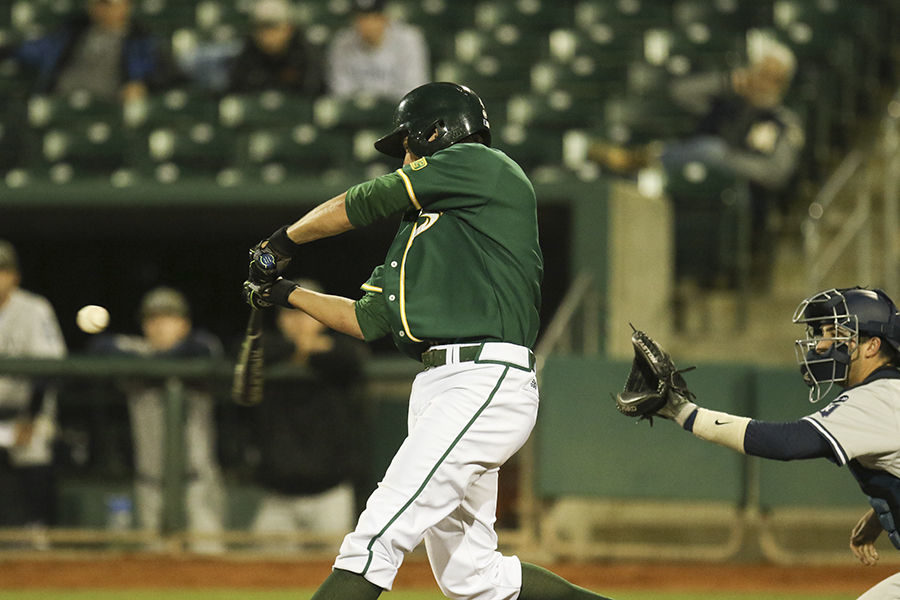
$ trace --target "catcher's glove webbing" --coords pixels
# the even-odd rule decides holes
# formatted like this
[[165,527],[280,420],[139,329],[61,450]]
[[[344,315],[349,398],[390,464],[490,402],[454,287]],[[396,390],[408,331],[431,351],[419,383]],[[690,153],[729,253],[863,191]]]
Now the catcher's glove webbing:
[[685,402],[693,398],[681,373],[694,367],[679,372],[669,355],[662,349],[660,345],[645,333],[633,328],[632,342],[634,350],[634,357],[631,369],[623,390],[615,396],[616,406],[619,411],[627,416],[651,419],[652,425],[652,416],[657,415],[670,418],[668,411],[660,412],[670,401],[670,396],[674,394],[679,402]]

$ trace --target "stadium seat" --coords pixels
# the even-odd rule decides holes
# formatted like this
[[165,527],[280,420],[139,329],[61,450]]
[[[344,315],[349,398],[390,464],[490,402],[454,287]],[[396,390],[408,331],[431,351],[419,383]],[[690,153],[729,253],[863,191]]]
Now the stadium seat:
[[574,20],[576,28],[585,29],[590,29],[598,24],[604,24],[613,28],[622,35],[628,35],[639,33],[648,28],[671,23],[670,6],[668,2],[660,2],[656,0],[582,0],[574,6]]
[[387,4],[386,11],[392,17],[422,27],[429,35],[433,32],[441,30],[449,30],[453,31],[474,26],[475,0],[395,0]]
[[150,95],[146,98],[128,103],[124,106],[123,115],[126,126],[133,128],[156,128],[164,126],[187,126],[196,122],[210,122],[215,123],[218,119],[218,101],[211,96],[184,89],[173,89],[162,93]]
[[539,55],[540,48],[528,34],[513,26],[503,26],[491,31],[484,31],[476,29],[468,29],[457,32],[454,41],[455,61],[467,65],[483,76],[492,79],[507,89],[513,89],[527,78],[530,68]]
[[316,100],[313,107],[313,121],[319,127],[326,129],[337,129],[352,130],[370,127],[385,130],[389,130],[396,101],[364,95],[359,95],[352,98],[341,98],[329,96],[324,96]]
[[434,70],[434,79],[438,81],[452,81],[471,88],[483,99],[492,98],[502,98],[506,96],[511,88],[508,80],[496,78],[502,65],[493,57],[487,57],[470,63],[465,63],[454,60],[449,60],[438,63]]
[[226,166],[233,153],[234,135],[230,130],[216,126],[211,122],[198,122],[189,126],[173,127],[163,127],[152,130],[143,139],[140,155],[134,161],[136,168],[143,173],[149,172],[164,181],[174,181],[185,176],[202,175],[210,176]]
[[519,0],[514,2],[506,0],[481,0],[475,6],[473,20],[475,28],[485,31],[494,31],[505,26],[511,26],[515,27],[525,34],[541,32],[554,28],[565,27],[572,27],[574,20],[574,15],[571,3],[548,0]]
[[256,94],[230,94],[222,98],[219,104],[219,122],[226,127],[248,129],[281,125],[292,126],[296,124],[313,122],[313,100],[307,96],[288,94],[274,90],[270,90]]
[[10,6],[6,1],[2,4],[9,7],[9,23],[19,36],[27,38],[38,36],[51,30],[70,16],[71,6],[68,2],[55,2],[51,0],[15,0]]
[[603,110],[602,98],[576,100],[571,93],[563,89],[558,89],[546,94],[538,94],[530,93],[513,95],[507,102],[506,118],[507,124],[559,129],[580,128],[602,120]]
[[548,59],[535,63],[531,70],[531,86],[534,91],[545,92],[556,87],[563,87],[579,97],[589,97],[620,89],[625,80],[625,67],[629,61],[642,58],[642,37],[618,31],[606,24],[597,24],[588,30],[572,29],[555,29],[547,34],[547,53]]
[[623,94],[606,99],[603,112],[602,134],[606,139],[618,144],[637,144],[666,138],[677,137],[690,131],[693,123],[692,119],[677,109],[666,96],[639,96]]
[[562,137],[560,131],[554,128],[525,127],[517,124],[510,124],[496,129],[493,138],[493,146],[503,151],[520,164],[523,169],[529,172],[543,166],[562,164]]
[[119,125],[118,120],[83,120],[72,124],[58,125],[46,129],[41,136],[41,152],[43,164],[50,166],[61,164],[69,165],[75,174],[107,174],[128,164],[130,139]]
[[134,2],[134,12],[135,18],[146,24],[151,30],[160,35],[166,35],[179,28],[193,28],[196,23],[196,0],[144,0]]
[[281,165],[292,174],[306,173],[312,174],[349,164],[351,150],[351,134],[324,131],[309,123],[305,123],[289,127],[268,127],[248,131],[241,133],[235,146],[236,151],[230,160],[232,167],[258,169],[268,165]]
[[746,182],[737,179],[729,173],[708,168],[700,163],[689,163],[681,169],[666,172],[666,191],[672,199],[675,210],[676,267],[683,275],[694,278],[700,283],[708,285],[724,284],[732,286],[745,284],[749,266],[749,193]]
[[32,127],[40,129],[67,124],[75,121],[99,119],[121,119],[122,115],[121,103],[98,100],[86,91],[76,91],[64,97],[49,95],[40,95],[32,96],[28,101],[28,124]]

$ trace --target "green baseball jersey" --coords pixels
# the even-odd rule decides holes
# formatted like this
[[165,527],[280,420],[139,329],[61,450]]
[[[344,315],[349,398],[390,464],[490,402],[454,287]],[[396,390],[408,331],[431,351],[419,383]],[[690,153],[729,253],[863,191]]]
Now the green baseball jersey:
[[480,144],[468,143],[454,145],[347,191],[346,207],[348,218],[355,227],[364,226],[383,216],[404,211],[400,226],[384,261],[361,288],[367,293],[355,304],[356,314],[366,341],[390,334],[400,350],[417,359],[429,345],[470,341],[500,341],[533,347],[539,327],[540,285],[543,273],[543,260],[538,238],[535,190],[519,166],[503,153]]

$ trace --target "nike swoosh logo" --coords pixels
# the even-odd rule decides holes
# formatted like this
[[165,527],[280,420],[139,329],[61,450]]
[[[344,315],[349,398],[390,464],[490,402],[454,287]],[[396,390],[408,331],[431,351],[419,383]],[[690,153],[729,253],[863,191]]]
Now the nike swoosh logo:
[[719,421],[717,418],[714,422],[715,425],[723,425],[731,423],[731,421]]

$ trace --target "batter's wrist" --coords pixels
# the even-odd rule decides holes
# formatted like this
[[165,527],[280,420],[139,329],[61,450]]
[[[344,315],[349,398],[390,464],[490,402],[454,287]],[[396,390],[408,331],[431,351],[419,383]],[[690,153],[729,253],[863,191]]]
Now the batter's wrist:
[[282,227],[272,234],[267,240],[266,249],[272,251],[276,256],[287,257],[294,257],[298,252],[300,246],[292,241],[287,234],[288,225]]

